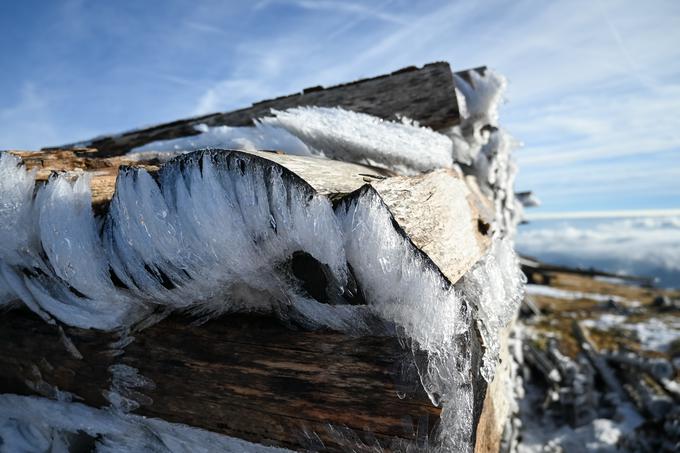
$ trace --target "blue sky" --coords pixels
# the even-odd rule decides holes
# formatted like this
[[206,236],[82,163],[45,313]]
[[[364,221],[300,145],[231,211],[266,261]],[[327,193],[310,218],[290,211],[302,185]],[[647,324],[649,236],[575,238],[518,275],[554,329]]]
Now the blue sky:
[[520,166],[517,189],[534,189],[545,204],[538,212],[680,208],[680,2],[536,1],[350,1],[274,0],[252,1],[28,1],[0,3],[0,148],[34,148],[68,142],[196,114],[241,107],[260,99],[294,92],[308,86],[333,84],[438,60],[449,60],[456,70],[487,64],[509,78],[508,102],[501,110],[501,123],[525,144],[515,153]]

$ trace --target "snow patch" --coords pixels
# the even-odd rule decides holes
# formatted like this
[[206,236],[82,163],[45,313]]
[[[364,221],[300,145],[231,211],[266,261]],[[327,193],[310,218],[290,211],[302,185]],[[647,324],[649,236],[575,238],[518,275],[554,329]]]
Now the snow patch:
[[634,323],[628,322],[626,317],[621,315],[603,314],[598,319],[582,321],[585,326],[589,328],[594,328],[605,331],[615,328],[628,332],[636,337],[643,349],[651,351],[667,351],[670,344],[680,338],[680,321],[677,317],[669,316],[657,317]]
[[584,292],[567,290],[544,285],[532,284],[527,284],[525,288],[526,294],[533,296],[540,296],[560,299],[571,300],[586,299],[599,302],[606,302],[610,301],[619,302],[624,302],[627,300],[619,296],[597,293]]
[[[621,451],[618,445],[619,441],[626,435],[631,435],[637,427],[644,423],[644,419],[630,402],[618,405],[614,419],[602,418],[597,418],[587,424],[574,428],[565,424],[558,425],[548,416],[539,417],[530,409],[528,400],[524,399],[521,403],[521,432],[522,440],[517,447],[517,453],[528,453],[574,451],[594,451],[606,453]],[[527,390],[535,399],[537,389],[530,384]],[[534,404],[541,404],[535,400]]]
[[411,174],[433,170],[439,168],[449,168],[453,166],[452,153],[452,144],[449,138],[430,129],[406,122],[396,122],[386,121],[374,116],[337,108],[309,107],[298,107],[282,111],[273,111],[274,116],[260,119],[262,123],[282,128],[299,138],[310,147],[319,151],[328,157],[349,162],[363,163],[396,171],[403,174]]

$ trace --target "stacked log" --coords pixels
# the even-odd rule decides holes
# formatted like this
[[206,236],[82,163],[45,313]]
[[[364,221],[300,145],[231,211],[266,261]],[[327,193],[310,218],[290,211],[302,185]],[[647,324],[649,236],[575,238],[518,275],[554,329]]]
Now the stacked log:
[[[192,451],[210,445],[238,450],[398,451],[423,449],[497,451],[510,410],[506,390],[511,371],[507,350],[508,318],[516,309],[518,268],[494,228],[493,201],[483,194],[474,178],[456,166],[408,176],[357,163],[263,151],[210,150],[172,156],[123,154],[132,148],[157,139],[191,135],[197,123],[246,125],[271,109],[301,105],[342,106],[390,120],[404,115],[441,131],[460,123],[454,78],[447,64],[433,64],[380,77],[263,102],[239,111],[191,119],[88,142],[86,148],[3,153],[0,171],[22,184],[0,187],[9,207],[1,216],[19,245],[0,250],[0,304],[10,309],[1,314],[0,416],[19,424],[39,426],[39,432],[74,449],[79,445],[155,447]],[[203,244],[205,253],[189,248],[228,216],[234,217],[234,234],[243,234],[243,248],[265,261],[254,271],[220,259],[221,244]],[[51,219],[63,208],[85,218],[81,223]],[[90,265],[97,285],[73,273]],[[495,302],[508,306],[503,314],[492,313]],[[81,252],[78,244],[95,244],[96,251]],[[107,423],[84,423],[84,415]],[[86,257],[91,263],[68,262]],[[487,278],[496,286],[485,288]]]

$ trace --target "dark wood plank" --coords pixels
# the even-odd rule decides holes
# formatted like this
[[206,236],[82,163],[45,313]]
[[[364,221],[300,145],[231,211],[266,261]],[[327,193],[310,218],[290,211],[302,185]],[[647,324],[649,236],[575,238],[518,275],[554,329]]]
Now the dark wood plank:
[[65,332],[83,357],[69,353],[56,326],[48,325],[27,310],[15,309],[0,315],[0,393],[33,394],[56,397],[56,389],[72,393],[76,399],[98,408],[109,404],[103,395],[111,386],[110,365],[123,364],[136,368],[141,375],[153,381],[153,385],[127,389],[122,392],[141,404],[136,413],[189,425],[256,442],[293,448],[321,448],[328,451],[342,451],[342,441],[328,427],[347,428],[361,439],[388,447],[396,439],[413,440],[419,425],[434,431],[438,424],[440,409],[432,406],[410,366],[412,358],[393,337],[354,337],[334,332],[312,332],[291,330],[272,318],[232,315],[219,318],[196,327],[188,316],[174,315],[151,327],[133,334],[136,339],[121,352],[111,345],[118,339],[115,335],[66,327]]

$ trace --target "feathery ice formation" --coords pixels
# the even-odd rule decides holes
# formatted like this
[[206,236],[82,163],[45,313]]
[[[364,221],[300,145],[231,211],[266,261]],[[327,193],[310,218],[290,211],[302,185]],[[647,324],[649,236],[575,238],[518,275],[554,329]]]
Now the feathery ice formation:
[[[140,320],[157,305],[174,309],[192,309],[216,314],[241,310],[273,313],[312,326],[362,330],[364,307],[355,304],[357,278],[364,294],[375,295],[367,301],[372,312],[407,329],[420,345],[429,346],[431,334],[442,341],[457,331],[461,302],[449,300],[452,293],[442,288],[447,278],[395,228],[393,218],[373,188],[368,187],[335,208],[303,180],[281,166],[261,158],[237,152],[210,151],[182,155],[164,165],[153,177],[145,169],[121,168],[108,211],[103,218],[93,216],[87,176],[56,175],[38,189],[31,175],[13,155],[2,154],[0,164],[4,184],[2,196],[8,202],[2,212],[3,230],[21,231],[23,235],[9,234],[3,240],[2,266],[4,305],[19,299],[44,318],[83,328],[116,329]],[[296,264],[303,259],[315,264],[325,285],[315,291],[305,289],[305,282],[296,277]],[[375,253],[365,253],[365,247],[375,245]],[[394,278],[388,285],[384,278]]]

